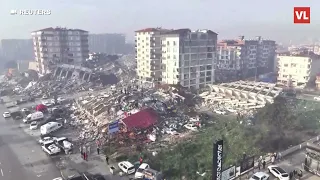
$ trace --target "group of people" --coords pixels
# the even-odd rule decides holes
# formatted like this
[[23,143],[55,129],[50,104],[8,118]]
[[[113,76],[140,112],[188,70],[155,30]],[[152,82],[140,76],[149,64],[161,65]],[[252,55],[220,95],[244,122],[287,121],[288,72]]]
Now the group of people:
[[258,167],[260,171],[261,169],[261,165],[263,170],[264,169],[266,168],[266,161],[265,160],[261,155],[258,161]]

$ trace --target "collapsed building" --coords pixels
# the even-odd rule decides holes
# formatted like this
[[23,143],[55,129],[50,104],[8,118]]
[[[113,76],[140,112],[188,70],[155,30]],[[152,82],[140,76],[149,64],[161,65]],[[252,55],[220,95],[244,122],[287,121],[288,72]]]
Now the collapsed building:
[[266,103],[273,103],[275,97],[281,93],[283,89],[275,84],[262,82],[237,81],[237,82],[228,83],[224,83],[216,85],[208,85],[209,91],[204,92],[199,96],[204,99],[203,106],[211,106],[215,104],[223,105],[228,107],[225,107],[231,111],[245,110],[248,109],[255,109],[264,107]]

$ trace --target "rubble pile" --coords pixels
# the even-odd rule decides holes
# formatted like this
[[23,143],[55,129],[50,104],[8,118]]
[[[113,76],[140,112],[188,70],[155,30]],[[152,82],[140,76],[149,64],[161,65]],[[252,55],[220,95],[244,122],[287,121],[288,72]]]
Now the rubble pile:
[[[109,87],[99,94],[90,94],[75,101],[75,115],[74,122],[77,124],[82,124],[84,128],[79,138],[87,141],[91,141],[105,137],[110,137],[105,134],[111,134],[109,125],[119,121],[119,128],[113,140],[121,146],[128,146],[145,142],[154,142],[158,139],[163,139],[171,143],[176,142],[179,137],[183,138],[188,137],[189,131],[197,131],[201,126],[201,118],[197,117],[193,118],[184,114],[178,109],[185,109],[184,97],[175,92],[174,88],[166,90],[153,88],[145,89],[136,85],[129,85],[117,84],[119,85]],[[173,138],[167,138],[168,136]],[[149,122],[150,126],[147,125]]]

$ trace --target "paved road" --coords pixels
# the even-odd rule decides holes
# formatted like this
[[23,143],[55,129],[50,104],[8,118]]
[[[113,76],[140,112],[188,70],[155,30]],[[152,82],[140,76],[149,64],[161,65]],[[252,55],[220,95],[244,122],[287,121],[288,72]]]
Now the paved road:
[[[11,119],[4,119],[1,114],[0,119],[0,180],[51,180],[55,178],[60,176],[60,172],[55,165],[51,158],[50,158],[42,151],[40,147],[35,140],[31,137],[25,134],[19,127],[20,122],[16,122]],[[0,113],[6,110],[5,106],[0,106]]]

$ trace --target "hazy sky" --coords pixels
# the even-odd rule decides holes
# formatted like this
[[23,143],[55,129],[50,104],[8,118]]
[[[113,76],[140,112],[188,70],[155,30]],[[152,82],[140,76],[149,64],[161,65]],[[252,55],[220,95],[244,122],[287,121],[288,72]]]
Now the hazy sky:
[[[307,37],[320,38],[320,0],[208,0],[100,0],[0,0],[0,19],[1,23],[0,34],[0,39],[9,38],[30,38],[30,31],[52,26],[59,26],[71,28],[78,28],[86,30],[92,33],[126,33],[132,40],[133,31],[139,29],[147,27],[182,28],[186,28],[197,29],[202,28],[211,29],[219,34],[220,38],[237,36],[242,34],[250,36],[261,35],[271,38],[275,38],[283,40],[294,39],[299,39]],[[311,25],[293,25],[293,6],[311,6]],[[38,9],[51,10],[52,14],[48,16],[30,16],[10,15],[11,9]]]

